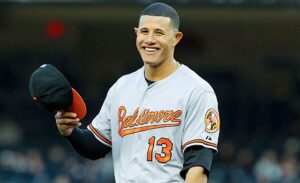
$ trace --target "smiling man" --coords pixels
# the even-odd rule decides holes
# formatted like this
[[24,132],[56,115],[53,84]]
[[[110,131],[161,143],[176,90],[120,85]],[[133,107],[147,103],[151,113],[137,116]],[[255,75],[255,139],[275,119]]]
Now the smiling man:
[[146,183],[150,182],[161,183],[181,182],[192,183],[203,183],[207,181],[214,153],[217,149],[220,124],[217,99],[212,87],[204,80],[189,68],[175,60],[174,55],[175,46],[179,43],[183,36],[179,29],[179,17],[176,11],[168,5],[163,3],[155,3],[144,9],[140,15],[139,26],[135,29],[136,37],[136,46],[141,56],[143,63],[143,67],[136,71],[120,78],[110,89],[99,113],[90,124],[87,129],[79,129],[80,123],[75,113],[69,112],[56,112],[56,124],[61,134],[66,137],[77,151],[82,155],[91,159],[97,159],[105,156],[108,152],[112,151],[114,166],[115,179],[117,183],[129,182]]

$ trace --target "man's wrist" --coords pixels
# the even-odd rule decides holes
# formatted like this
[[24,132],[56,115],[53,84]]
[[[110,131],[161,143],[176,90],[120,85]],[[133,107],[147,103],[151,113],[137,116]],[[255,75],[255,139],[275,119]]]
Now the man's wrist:
[[189,169],[186,175],[185,183],[207,183],[207,180],[208,178],[205,172],[205,169],[204,168],[199,166],[200,167],[193,167]]

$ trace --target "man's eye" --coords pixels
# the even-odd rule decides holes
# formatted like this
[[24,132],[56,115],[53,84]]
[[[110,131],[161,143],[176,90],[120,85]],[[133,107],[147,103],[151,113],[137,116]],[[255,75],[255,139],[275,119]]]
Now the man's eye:
[[143,34],[145,34],[149,31],[144,30],[139,31]]
[[156,32],[156,35],[160,36],[164,34],[161,32]]

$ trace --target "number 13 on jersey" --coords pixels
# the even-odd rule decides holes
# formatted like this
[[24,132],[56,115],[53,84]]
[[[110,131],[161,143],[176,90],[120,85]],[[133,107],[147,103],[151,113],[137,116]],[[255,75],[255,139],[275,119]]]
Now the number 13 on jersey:
[[[173,148],[173,143],[167,138],[162,137],[156,142],[155,136],[153,136],[148,140],[149,148],[148,146],[147,157],[147,161],[153,161],[153,155],[157,161],[161,163],[167,163],[172,157],[172,152],[171,152]],[[155,145],[160,146],[162,147],[161,151],[162,152],[153,154],[153,150]]]

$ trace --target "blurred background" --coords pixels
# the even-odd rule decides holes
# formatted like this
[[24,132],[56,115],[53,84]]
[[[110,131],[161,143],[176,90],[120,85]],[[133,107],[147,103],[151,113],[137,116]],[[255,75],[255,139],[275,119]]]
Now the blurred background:
[[[109,88],[120,76],[134,71],[143,65],[135,46],[135,36],[133,28],[137,26],[140,11],[155,0],[148,0],[56,0],[30,0],[6,1],[0,0],[0,154],[0,183],[114,183],[111,156],[95,161],[86,160],[75,152],[65,139],[58,133],[54,120],[54,115],[45,111],[31,100],[28,89],[28,82],[32,72],[44,63],[50,63],[59,68],[87,101],[88,114],[83,123],[85,128],[98,112]],[[212,85],[218,97],[221,120],[221,132],[219,140],[219,153],[215,156],[209,182],[214,183],[299,183],[300,115],[300,0],[179,0],[175,1],[164,1],[175,7],[181,18],[181,29],[184,33],[184,38],[176,49],[175,58],[195,71]]]

